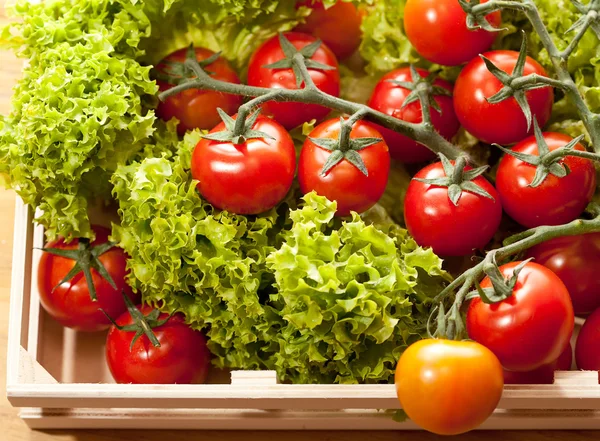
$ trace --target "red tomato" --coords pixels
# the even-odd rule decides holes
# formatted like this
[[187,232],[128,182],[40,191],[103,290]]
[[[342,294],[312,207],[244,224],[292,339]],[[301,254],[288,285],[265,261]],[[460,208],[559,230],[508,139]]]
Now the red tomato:
[[[263,138],[250,139],[236,146],[231,142],[226,142],[201,139],[195,148],[192,157],[191,169],[192,177],[199,181],[198,190],[205,199],[217,208],[239,214],[257,214],[267,211],[284,199],[292,184],[296,166],[296,155],[293,140],[287,131],[275,121],[263,116],[259,116],[252,128],[265,133],[275,139]],[[222,132],[225,128],[225,123],[220,123],[210,133]]]
[[532,371],[524,372],[519,372],[504,370],[504,384],[554,384],[554,372],[558,370],[563,371],[567,371],[571,369],[573,357],[573,350],[570,343],[569,344],[557,360],[549,364],[540,367]]
[[[211,129],[221,121],[216,108],[220,108],[230,115],[236,113],[239,107],[243,102],[243,97],[220,92],[195,89],[189,89],[168,98],[163,102],[158,103],[157,115],[166,122],[176,117],[179,121],[178,132],[182,134],[189,130],[197,128],[207,130]],[[223,57],[205,67],[212,77],[218,80],[239,84],[240,80],[228,62]],[[156,69],[160,72],[165,73],[166,61],[183,63],[186,59],[187,47],[172,53],[157,65]],[[198,61],[202,61],[212,56],[214,52],[204,48],[197,47],[195,50]],[[174,86],[165,81],[157,80],[160,92],[170,89]]]
[[296,27],[297,31],[310,34],[320,39],[331,49],[338,59],[344,59],[352,55],[359,47],[361,40],[361,27],[362,19],[357,8],[353,3],[345,1],[337,1],[332,7],[325,9],[322,0],[301,0],[296,7],[307,6],[312,8],[311,12],[304,23]]
[[[368,172],[368,176],[362,173],[357,167],[344,158],[323,177],[321,173],[322,169],[332,152],[321,147],[312,142],[310,138],[321,138],[338,139],[340,130],[340,120],[336,118],[325,122],[316,127],[305,141],[300,155],[298,175],[301,190],[304,194],[314,191],[320,195],[337,202],[336,216],[346,216],[353,212],[361,213],[375,205],[384,193],[387,183],[390,165],[390,159],[387,145],[382,141],[367,147],[358,152],[364,163]],[[381,134],[369,123],[359,120],[353,127],[350,135],[352,139],[372,137],[382,139]]]
[[411,420],[424,429],[440,435],[456,435],[475,429],[491,415],[498,404],[503,391],[503,383],[502,368],[498,360],[490,350],[475,342],[437,339],[425,339],[414,343],[405,350],[397,365],[395,379],[397,394],[403,409]]
[[[504,145],[512,144],[521,140],[533,132],[533,124],[528,131],[526,119],[516,100],[512,97],[496,104],[489,104],[486,99],[491,97],[499,91],[503,86],[501,82],[489,72],[483,60],[479,56],[467,64],[461,72],[455,84],[454,93],[454,103],[456,114],[462,126],[475,137],[487,143],[496,143]],[[554,93],[552,87],[544,87],[528,91],[525,94],[532,113],[541,128],[546,124],[551,115]],[[497,50],[483,54],[489,59],[500,69],[512,75],[518,57],[518,52],[505,50]],[[531,58],[527,57],[524,69],[524,75],[535,73],[544,76],[548,75],[542,66]]]
[[544,242],[528,250],[528,257],[533,257],[537,263],[545,266],[554,272],[564,283],[568,290],[572,301],[575,314],[578,315],[590,313],[600,307],[600,268],[600,233],[592,233],[583,235],[562,237]]
[[[472,182],[492,196],[494,200],[468,191],[463,191],[457,206],[449,199],[447,187],[423,183],[413,179],[409,184],[405,198],[404,207],[405,222],[409,232],[420,246],[431,247],[435,253],[441,256],[462,256],[470,254],[475,249],[483,248],[492,238],[499,227],[502,215],[502,208],[498,194],[492,185],[484,177],[480,176],[475,178]],[[427,180],[446,176],[441,163],[437,162],[422,169],[414,177]],[[467,171],[472,169],[468,166],[463,170]]]
[[[116,290],[93,267],[91,271],[92,277],[97,296],[97,301],[92,300],[84,273],[80,272],[68,281],[58,285],[76,264],[75,260],[44,252],[41,257],[38,270],[38,287],[41,304],[50,315],[64,326],[81,331],[91,332],[107,329],[111,323],[99,309],[100,307],[112,317],[120,316],[126,309],[122,294],[124,290],[133,301],[139,300],[139,296],[134,295],[125,280],[127,273],[126,266],[127,256],[122,249],[115,247],[99,256],[99,260],[104,266],[117,286]],[[92,226],[97,238],[90,244],[93,247],[107,243],[111,231],[106,228],[99,226]],[[55,248],[61,250],[77,250],[79,242],[76,238],[67,245],[62,239],[47,244],[45,248]]]
[[[402,107],[403,103],[411,91],[393,83],[389,80],[408,82],[414,81],[409,68],[401,68],[389,73],[382,78],[376,86],[368,103],[369,107],[396,118],[407,122],[416,123],[422,123],[422,108],[419,100]],[[426,161],[436,158],[435,154],[426,147],[405,136],[386,128],[377,126],[389,147],[392,158],[407,163],[413,163]],[[435,95],[434,99],[442,110],[441,114],[434,109],[430,109],[431,119],[434,127],[444,137],[449,140],[456,134],[460,126],[454,111],[452,96]],[[451,92],[452,84],[437,78],[432,85],[441,87]],[[421,77],[425,77],[430,73],[423,69],[417,69]]]
[[[600,308],[587,318],[579,333],[576,343],[575,354],[577,368],[583,370],[600,371]],[[599,382],[600,380],[600,372],[599,373]]]
[[[152,329],[161,346],[156,348],[145,334],[139,337],[130,350],[131,342],[135,335],[135,331],[123,331],[112,326],[107,336],[106,349],[107,363],[114,378],[117,383],[152,384],[181,384],[202,383],[206,381],[210,365],[210,353],[206,345],[206,340],[203,334],[190,328],[180,314],[176,314],[164,324]],[[127,311],[117,319],[116,323],[120,326],[130,325],[135,322]],[[144,315],[148,315],[153,309],[149,306],[137,307]],[[161,314],[157,320],[163,320],[167,318],[168,314]]]
[[[538,263],[528,262],[519,274],[512,295],[505,300],[492,304],[486,304],[479,297],[471,300],[466,317],[467,330],[470,338],[489,348],[498,358],[505,369],[516,371],[530,371],[557,360],[569,343],[574,326],[574,314],[568,291],[560,279],[551,271]],[[505,278],[511,277],[514,269],[520,262],[514,262],[499,267]],[[480,285],[484,288],[492,286],[491,280],[487,276]]]
[[[457,65],[467,62],[490,47],[496,38],[496,33],[483,30],[470,31],[466,24],[466,15],[457,0],[407,0],[404,10],[404,29],[409,40],[418,53],[423,57],[432,62],[444,65]],[[497,11],[486,16],[487,21],[496,28],[501,24],[501,13]],[[489,0],[482,0],[481,3],[485,3]]]
[[[594,164],[588,159],[571,156],[565,158],[560,162],[567,165],[571,171],[569,175],[562,178],[550,175],[538,186],[534,188],[528,185],[533,181],[536,171],[536,167],[526,163],[506,153],[502,159],[497,171],[496,184],[504,208],[507,214],[520,224],[528,228],[532,228],[542,225],[557,225],[569,222],[577,218],[584,210],[592,198],[596,188],[596,176]],[[557,133],[545,132],[543,136],[551,152],[572,141],[571,137]],[[512,148],[513,151],[534,155],[538,155],[538,148],[536,140],[533,136],[523,140]],[[583,146],[578,144],[576,150],[585,150]]]
[[[250,61],[248,73],[248,85],[271,88],[297,89],[295,76],[292,68],[272,69],[263,67],[286,58],[277,35],[263,44],[253,55]],[[272,116],[287,129],[291,129],[313,119],[320,120],[327,116],[331,109],[313,104],[305,104],[290,102],[269,102],[263,105],[264,113]],[[327,46],[322,44],[311,58],[314,61],[336,68],[331,70],[325,70],[309,68],[310,75],[317,88],[333,96],[339,96],[340,90],[340,82],[338,64],[335,56]],[[289,32],[284,35],[298,50],[316,41],[315,37],[306,34],[295,32]]]

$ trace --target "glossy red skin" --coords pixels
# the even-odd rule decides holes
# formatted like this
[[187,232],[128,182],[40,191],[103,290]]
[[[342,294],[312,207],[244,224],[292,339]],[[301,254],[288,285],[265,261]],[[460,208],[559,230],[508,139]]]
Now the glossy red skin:
[[[210,130],[221,121],[216,108],[220,108],[230,115],[236,113],[239,107],[243,102],[243,97],[220,92],[195,89],[189,89],[166,99],[164,102],[160,102],[157,109],[157,116],[166,121],[176,118],[180,121],[177,128],[179,133],[183,134],[187,131],[197,128],[205,130]],[[211,73],[210,76],[219,80],[239,84],[239,78],[226,59],[222,57],[204,68]],[[187,47],[173,53],[168,56],[155,67],[160,71],[165,68],[164,61],[173,61],[184,62],[187,54]],[[211,57],[215,53],[205,48],[195,47],[198,62]],[[163,81],[157,80],[160,92],[170,89],[174,86]]]
[[543,265],[553,271],[563,282],[569,291],[575,314],[581,315],[590,313],[600,307],[600,233],[592,233],[583,235],[562,237],[544,242],[530,249],[527,256],[534,258],[536,263]]
[[[407,0],[404,10],[404,28],[407,36],[412,45],[423,58],[438,64],[454,66],[467,62],[489,48],[498,34],[482,30],[470,31],[466,25],[466,14],[462,9],[457,0]],[[485,16],[491,25],[497,28],[501,22],[501,13],[497,11]],[[484,0],[480,3],[488,2]]]
[[[531,371],[558,359],[569,343],[574,327],[574,314],[568,291],[560,279],[551,271],[538,263],[528,262],[520,273],[512,295],[501,302],[489,305],[477,298],[471,301],[467,311],[466,322],[469,337],[489,348],[498,358],[505,369],[516,371]],[[514,267],[521,262],[514,262],[499,267],[505,278],[512,276]],[[480,285],[484,288],[491,287],[490,279],[486,277]]]
[[[130,344],[136,332],[121,331],[112,325],[107,337],[106,348],[107,363],[116,382],[123,384],[180,384],[205,383],[210,365],[210,353],[206,345],[206,339],[201,332],[195,331],[185,324],[183,316],[176,314],[166,324],[152,329],[161,346],[157,348],[153,346],[148,337],[144,335],[139,338],[130,351]],[[132,319],[128,311],[116,320],[120,326],[132,325]],[[148,315],[153,309],[147,305],[139,308],[144,315]],[[161,313],[159,320],[165,319],[169,315]]]
[[[486,99],[491,97],[503,87],[501,82],[490,73],[481,58],[477,57],[467,64],[461,72],[455,84],[454,91],[454,103],[456,114],[461,124],[467,131],[480,140],[487,143],[497,143],[503,145],[513,144],[533,133],[533,123],[528,131],[525,116],[515,99],[511,97],[497,104],[489,104]],[[532,114],[537,120],[540,127],[544,127],[551,115],[554,93],[552,87],[545,87],[525,92]],[[518,58],[518,52],[505,50],[497,50],[483,54],[503,71],[511,74]],[[544,76],[548,75],[542,66],[531,58],[527,57],[523,75],[535,73]]]
[[[248,85],[269,88],[297,89],[295,76],[292,69],[269,69],[264,66],[284,59],[284,55],[277,35],[263,44],[253,55],[249,63],[248,76]],[[298,126],[313,119],[322,120],[331,112],[329,108],[313,104],[304,104],[289,102],[268,102],[263,105],[263,112],[273,117],[288,130]],[[331,70],[325,70],[309,69],[310,75],[317,88],[333,96],[339,96],[340,90],[340,80],[337,60],[334,54],[326,45],[322,44],[311,59],[336,68]],[[310,35],[297,32],[288,32],[284,34],[293,45],[298,49],[308,45],[318,39]]]
[[[401,68],[387,74],[378,82],[368,103],[369,107],[401,120],[412,123],[422,123],[422,107],[418,100],[403,107],[402,106],[410,91],[388,81],[392,80],[409,82],[413,80],[409,68]],[[387,128],[377,126],[389,147],[392,158],[405,163],[415,163],[427,161],[437,157],[431,150],[407,137]],[[434,109],[430,108],[431,120],[436,130],[449,141],[456,134],[461,126],[454,112],[453,100],[451,96],[436,95],[434,98],[442,110],[441,114]],[[444,80],[436,79],[433,84],[452,92],[452,85]],[[430,73],[424,69],[416,69],[423,78]]]
[[[563,160],[571,170],[570,174],[563,178],[550,175],[537,187],[533,188],[528,186],[533,180],[536,171],[535,167],[507,154],[501,160],[497,173],[496,184],[504,208],[507,214],[520,224],[528,228],[532,228],[542,225],[557,225],[567,223],[577,218],[584,210],[592,198],[596,187],[596,173],[592,161],[584,158],[569,156]],[[557,133],[547,132],[543,134],[551,151],[564,146],[573,139],[569,136]],[[515,145],[512,150],[517,152],[538,155],[538,148],[534,135]],[[583,146],[578,144],[576,150],[585,150]]]
[[[480,176],[474,179],[474,183],[488,192],[495,199],[493,200],[464,190],[456,207],[448,198],[448,188],[422,183],[413,179],[409,184],[405,198],[405,222],[408,230],[419,245],[425,247],[431,247],[435,253],[441,256],[463,256],[471,254],[473,250],[482,248],[492,239],[500,224],[502,213],[502,208],[499,197],[494,187],[484,178]],[[429,165],[418,172],[414,177],[426,179],[445,177],[445,173],[440,162]],[[470,170],[471,166],[464,169]]]
[[[310,134],[304,144],[300,155],[298,175],[301,190],[304,194],[314,191],[320,195],[337,202],[336,216],[347,216],[352,212],[362,213],[373,206],[380,199],[384,192],[387,184],[390,165],[390,158],[387,145],[382,141],[359,151],[370,176],[366,176],[352,164],[345,159],[336,165],[323,177],[321,171],[327,159],[332,153],[312,143],[309,138],[327,138],[338,139],[341,122],[336,118],[325,122],[317,126]],[[350,137],[355,138],[372,137],[383,138],[373,125],[363,121],[354,124]]]
[[[292,138],[282,126],[270,118],[259,116],[252,129],[264,132],[274,138],[250,139],[239,145],[235,145],[230,142],[224,142],[201,139],[195,148],[192,157],[191,169],[192,177],[199,181],[198,190],[205,199],[217,208],[238,214],[257,214],[267,211],[284,199],[292,184],[296,166],[296,154]],[[209,133],[223,131],[225,126],[222,122]]]
[[[587,318],[579,333],[576,343],[575,354],[577,368],[581,370],[600,371],[600,308],[598,309]],[[600,372],[599,373],[599,382],[600,380]]]
[[[38,287],[41,303],[45,310],[56,320],[64,326],[86,332],[92,332],[104,330],[110,326],[110,322],[98,308],[104,309],[111,317],[117,317],[127,310],[122,295],[123,290],[134,301],[139,301],[139,296],[133,294],[130,287],[126,284],[125,279],[127,274],[126,265],[127,256],[121,248],[115,247],[98,257],[105,267],[117,286],[116,291],[95,269],[91,269],[92,278],[97,294],[97,301],[92,301],[83,271],[69,281],[57,286],[74,266],[76,261],[47,253],[43,253],[40,259],[38,271]],[[110,229],[94,225],[93,229],[96,234],[96,238],[92,246],[106,243],[110,234]],[[61,239],[47,244],[46,248],[70,249],[78,249],[78,239],[67,244]]]
[[504,370],[504,384],[554,384],[554,372],[558,370],[563,371],[567,371],[571,370],[573,358],[573,351],[570,342],[558,359],[550,364],[544,365],[532,371],[524,372],[519,372]]
[[307,6],[312,8],[310,15],[306,18],[305,22],[296,27],[296,31],[310,34],[322,40],[332,51],[338,59],[342,60],[352,55],[358,48],[360,44],[362,35],[361,28],[362,18],[356,6],[352,3],[344,1],[337,1],[332,7],[325,9],[321,0],[304,0],[297,3],[296,7]]

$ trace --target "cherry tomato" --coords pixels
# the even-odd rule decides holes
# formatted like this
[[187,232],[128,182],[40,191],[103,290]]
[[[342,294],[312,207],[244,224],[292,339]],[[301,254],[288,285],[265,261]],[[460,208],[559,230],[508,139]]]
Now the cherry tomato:
[[[454,93],[454,103],[456,114],[462,126],[475,137],[487,143],[495,143],[507,145],[520,141],[533,132],[533,124],[528,131],[525,115],[513,97],[496,104],[489,104],[486,99],[491,97],[504,87],[501,82],[489,72],[483,60],[478,56],[467,64],[461,72],[455,84]],[[546,124],[551,115],[554,93],[550,86],[524,92],[532,113],[541,128]],[[518,52],[505,50],[497,50],[483,54],[499,68],[512,75],[518,56]],[[524,69],[524,75],[535,73],[544,76],[548,75],[542,66],[531,58],[527,57]]]
[[440,435],[451,435],[460,434],[477,428],[492,414],[500,399],[503,391],[503,377],[502,368],[498,360],[492,352],[476,342],[427,339],[416,342],[408,347],[402,355],[396,368],[395,381],[398,398],[404,410],[410,419],[424,429]]
[[[211,129],[221,121],[216,108],[220,108],[230,115],[236,113],[239,107],[243,102],[243,97],[220,92],[194,89],[188,89],[168,98],[163,102],[158,103],[157,114],[162,120],[168,121],[175,117],[180,121],[178,125],[178,133],[183,134],[189,130],[197,128],[207,130]],[[225,58],[220,58],[205,67],[210,76],[218,80],[239,84],[240,79]],[[168,71],[165,62],[185,62],[187,53],[187,47],[172,53],[157,65],[156,69],[163,74]],[[195,48],[197,60],[202,61],[212,56],[214,52],[204,48],[199,47]],[[161,92],[169,89],[174,86],[163,80],[156,80]]]
[[[113,247],[98,258],[116,285],[116,290],[100,275],[96,269],[91,268],[92,280],[96,291],[97,301],[93,301],[83,272],[79,272],[72,278],[64,283],[60,283],[74,267],[77,262],[71,259],[44,252],[40,259],[38,271],[38,287],[41,304],[50,315],[64,326],[81,331],[90,332],[104,330],[110,326],[110,322],[99,309],[100,307],[113,317],[120,315],[127,309],[122,296],[123,290],[134,301],[138,301],[139,297],[134,295],[125,280],[127,273],[126,266],[127,256],[121,248]],[[111,231],[106,228],[94,224],[93,229],[97,238],[91,243],[91,248],[107,243]],[[47,244],[45,248],[64,250],[77,250],[80,242],[76,239],[67,244],[61,239]]]
[[[409,40],[418,53],[424,58],[432,62],[444,65],[457,65],[467,62],[489,48],[495,40],[497,33],[481,30],[470,31],[466,24],[466,15],[457,0],[407,0],[404,10],[404,29]],[[497,11],[486,16],[487,21],[494,27],[498,28],[501,22],[501,13]],[[482,0],[481,3],[485,3],[489,0]]]
[[[203,138],[199,141],[192,155],[191,172],[193,178],[199,181],[198,190],[205,199],[217,208],[239,214],[259,214],[272,208],[284,199],[292,184],[296,166],[296,155],[293,140],[287,131],[279,124],[270,118],[259,116],[251,129],[263,132],[273,138],[251,138],[240,144],[236,145],[231,142],[215,141]],[[225,123],[220,123],[210,133],[225,131]]]
[[[449,198],[448,187],[429,184],[418,181],[414,179],[409,184],[405,198],[404,207],[405,222],[409,232],[420,246],[432,248],[435,253],[441,256],[462,256],[470,254],[475,249],[481,249],[491,240],[499,227],[502,215],[502,208],[499,197],[494,187],[483,176],[478,176],[472,182],[490,195],[492,199],[467,191],[463,191],[457,206]],[[442,164],[438,162],[421,169],[414,178],[427,179],[434,179],[446,176]],[[463,170],[468,171],[472,168],[468,166]]]
[[332,6],[326,9],[323,4],[322,0],[301,0],[296,7],[307,6],[312,8],[311,12],[304,23],[296,27],[296,31],[310,34],[322,40],[332,51],[339,60],[344,59],[352,55],[358,48],[360,44],[362,35],[361,28],[362,19],[357,8],[353,3],[345,1],[338,1]]
[[[298,175],[301,191],[306,194],[312,191],[333,201],[337,202],[336,216],[346,216],[353,212],[361,213],[375,205],[384,193],[387,183],[390,165],[390,160],[388,148],[384,141],[379,142],[363,149],[358,152],[368,172],[368,177],[353,164],[344,158],[323,176],[321,172],[332,152],[325,149],[315,144],[310,138],[319,138],[338,139],[340,131],[340,120],[336,118],[325,122],[316,127],[305,141],[300,155]],[[351,139],[364,138],[382,138],[381,134],[369,123],[362,121],[358,121],[354,125],[350,134]]]
[[519,372],[504,370],[504,384],[554,384],[554,372],[558,370],[563,371],[567,371],[571,369],[573,357],[573,350],[570,343],[569,344],[557,360],[549,364],[540,367],[532,371],[524,372]]
[[[401,68],[386,74],[376,86],[368,103],[369,107],[404,121],[414,123],[422,123],[422,109],[419,100],[402,107],[404,102],[411,91],[389,81],[413,82],[411,73],[409,68]],[[407,163],[413,163],[427,161],[435,158],[435,154],[426,147],[405,136],[386,128],[377,126],[389,147],[392,158]],[[431,107],[430,112],[434,128],[443,136],[449,140],[456,134],[460,126],[454,111],[452,96],[435,95],[434,99],[442,110],[441,114]],[[452,84],[437,78],[432,84],[452,92]],[[421,77],[425,77],[430,73],[423,69],[416,69]]]
[[583,235],[562,237],[544,242],[528,250],[528,257],[533,257],[537,263],[545,266],[554,272],[563,281],[569,292],[572,301],[575,314],[580,315],[590,313],[600,307],[600,255],[600,233],[592,233]]
[[[600,371],[600,308],[598,309],[587,318],[579,333],[576,343],[575,354],[577,368],[583,370],[596,371]],[[600,380],[600,372],[599,373],[599,382]]]
[[[291,68],[272,69],[263,67],[286,58],[280,44],[279,37],[275,36],[263,44],[253,55],[250,61],[248,73],[248,85],[271,88],[297,89],[295,75]],[[268,102],[263,105],[264,113],[273,117],[288,130],[314,119],[321,120],[326,117],[331,110],[323,106],[312,104],[305,104],[290,102]],[[333,96],[339,96],[340,90],[340,83],[338,63],[334,54],[325,44],[321,44],[314,54],[311,59],[317,62],[333,67],[332,71],[313,68],[308,69],[311,77],[317,88]],[[313,36],[297,32],[290,32],[283,34],[298,50],[318,40]]]
[[[496,355],[505,369],[516,371],[530,371],[557,360],[569,343],[574,326],[574,314],[568,291],[560,279],[551,271],[538,263],[528,262],[518,276],[512,295],[506,299],[494,304],[486,304],[479,297],[472,300],[467,311],[467,330],[470,337],[487,347]],[[505,278],[511,277],[514,269],[520,262],[513,262],[500,267],[501,272]],[[480,285],[484,288],[492,286],[491,279],[487,276]]]
[[[106,355],[109,368],[114,378],[117,383],[152,384],[179,384],[202,383],[206,381],[210,365],[210,353],[207,347],[204,335],[198,331],[192,330],[184,321],[183,316],[176,314],[169,319],[165,324],[152,329],[154,334],[160,343],[160,347],[155,347],[146,335],[140,336],[131,348],[131,343],[136,331],[124,331],[112,326],[108,334],[106,344]],[[135,322],[127,311],[117,319],[116,323],[120,326],[130,325]],[[144,315],[148,315],[153,309],[149,306],[137,307]],[[168,314],[160,314],[157,320],[163,320],[167,318]]]
[[[504,208],[507,214],[520,224],[528,228],[532,228],[542,225],[557,225],[569,222],[577,218],[584,210],[592,198],[596,188],[596,174],[594,165],[589,159],[571,156],[566,157],[560,162],[569,166],[570,172],[567,176],[560,178],[550,174],[539,186],[530,188],[529,184],[533,181],[537,168],[510,155],[506,154],[502,159],[497,171],[496,184]],[[547,132],[543,134],[550,151],[556,150],[572,141],[571,137],[558,133]],[[513,151],[533,155],[539,155],[536,139],[532,136],[523,140],[512,148]],[[582,145],[576,144],[576,150],[585,150]]]

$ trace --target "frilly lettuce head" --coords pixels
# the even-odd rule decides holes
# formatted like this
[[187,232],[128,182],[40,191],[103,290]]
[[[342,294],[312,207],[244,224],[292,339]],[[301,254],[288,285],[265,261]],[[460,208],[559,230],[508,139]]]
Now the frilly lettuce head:
[[424,325],[432,297],[442,288],[445,273],[441,269],[442,261],[429,250],[420,249],[406,232],[379,212],[372,212],[363,219],[356,215],[344,222],[334,218],[335,204],[313,193],[306,195],[299,203],[294,191],[279,207],[259,216],[241,216],[219,211],[200,198],[189,172],[191,152],[198,139],[199,133],[189,133],[181,144],[177,155],[143,159],[118,168],[111,179],[123,224],[114,227],[113,237],[129,255],[130,285],[143,292],[144,300],[169,311],[182,310],[191,326],[206,331],[215,366],[238,369],[274,369],[281,379],[304,383],[374,383],[391,381],[396,361],[405,346],[424,335]]
[[68,238],[93,236],[88,217],[88,206],[97,200],[104,201],[110,198],[110,177],[117,167],[127,163],[150,147],[153,152],[170,152],[174,147],[174,131],[156,120],[153,108],[156,102],[157,85],[150,78],[151,65],[168,52],[186,46],[192,40],[201,45],[218,50],[238,68],[244,65],[252,52],[260,43],[280,31],[292,28],[308,12],[308,8],[295,9],[295,2],[284,0],[49,0],[42,3],[19,0],[13,10],[20,20],[4,28],[0,35],[0,44],[14,49],[20,56],[28,59],[12,100],[12,113],[0,122],[0,176],[16,190],[25,202],[41,210],[36,220],[46,227],[48,237],[64,236]]

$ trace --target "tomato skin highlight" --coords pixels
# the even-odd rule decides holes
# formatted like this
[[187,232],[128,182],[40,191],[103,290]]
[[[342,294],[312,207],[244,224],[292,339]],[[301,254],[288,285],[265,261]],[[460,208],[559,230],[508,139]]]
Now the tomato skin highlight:
[[304,0],[297,3],[296,7],[305,6],[311,7],[312,11],[304,23],[297,26],[295,31],[310,34],[322,40],[340,60],[347,58],[356,52],[360,44],[362,35],[361,28],[362,18],[357,8],[353,3],[344,1],[337,1],[334,5],[326,10],[321,0]]
[[[400,86],[393,84],[389,80],[412,82],[412,76],[409,68],[400,68],[385,75],[377,84],[368,103],[369,107],[401,120],[412,123],[422,123],[422,108],[419,100],[402,107],[404,102],[410,93],[410,91]],[[427,161],[435,158],[436,154],[423,145],[416,142],[408,137],[386,128],[377,126],[389,147],[392,158],[405,163],[415,163]],[[442,110],[441,114],[434,109],[430,108],[431,121],[435,129],[445,138],[449,140],[458,132],[460,125],[454,111],[453,100],[451,96],[436,95],[434,99]],[[453,88],[451,84],[439,78],[432,82],[434,86],[442,87],[451,92]],[[430,73],[424,69],[417,69],[420,76],[425,77]]]
[[[77,263],[73,260],[44,252],[40,259],[38,269],[38,287],[41,304],[48,314],[64,326],[83,332],[93,332],[105,330],[110,326],[110,322],[98,308],[104,309],[111,317],[117,317],[127,309],[122,296],[123,291],[134,301],[139,301],[139,296],[134,294],[125,280],[127,274],[126,263],[128,257],[122,249],[115,246],[98,258],[111,276],[117,287],[115,290],[95,269],[91,268],[92,278],[97,294],[97,301],[92,301],[83,271],[70,280],[58,286],[60,282]],[[91,246],[100,245],[106,243],[110,234],[110,230],[102,226],[92,225],[96,238]],[[66,250],[76,250],[79,242],[76,238],[68,244],[60,239],[47,244],[45,248],[56,248]]]
[[[560,279],[546,267],[529,261],[520,273],[512,295],[503,301],[493,304],[486,304],[478,297],[471,301],[467,311],[466,322],[469,337],[489,348],[498,358],[505,369],[516,371],[531,371],[558,359],[569,343],[574,327],[574,314],[568,291]],[[521,262],[514,262],[499,267],[505,278],[512,276],[514,268]],[[484,288],[492,287],[491,280],[487,276],[480,285]]]
[[[243,102],[243,97],[220,92],[195,89],[188,89],[168,98],[163,102],[159,103],[156,113],[162,120],[168,121],[175,117],[180,121],[177,128],[179,134],[183,135],[186,131],[197,128],[205,130],[209,130],[221,121],[216,108],[220,108],[230,115],[236,113],[239,107]],[[218,80],[239,84],[240,79],[226,59],[220,58],[204,68],[211,73],[210,76]],[[187,54],[187,47],[174,52],[168,56],[155,67],[158,71],[165,71],[165,61],[185,62]],[[213,51],[196,46],[195,50],[198,61],[202,61],[214,55]],[[157,80],[160,93],[169,89],[174,86],[162,80]]]
[[[424,58],[434,63],[451,66],[459,65],[467,62],[488,49],[496,39],[496,33],[483,30],[470,31],[466,24],[466,15],[457,0],[407,0],[404,10],[404,28],[407,37],[418,53]],[[486,16],[487,21],[493,26],[497,28],[501,25],[501,13],[497,11]],[[482,0],[481,3],[485,3],[489,0]]]
[[527,257],[533,257],[536,263],[543,265],[551,270],[563,281],[569,292],[572,301],[575,314],[581,315],[590,313],[600,307],[600,254],[600,233],[590,233],[583,235],[561,237],[544,242],[531,248],[528,252]]
[[[252,129],[261,131],[275,139],[262,138],[246,140],[243,144],[235,145],[231,142],[215,141],[203,138],[198,143],[192,155],[191,172],[193,178],[199,181],[198,190],[205,199],[217,208],[238,214],[259,214],[272,208],[284,199],[291,187],[296,167],[296,154],[292,138],[282,126],[270,118],[259,116]],[[222,122],[209,133],[221,132],[226,128]]]
[[575,354],[577,368],[582,370],[599,371],[599,383],[600,381],[600,307],[587,318],[579,333],[576,343]]
[[[411,179],[405,198],[405,221],[408,231],[418,244],[423,247],[431,247],[435,253],[441,256],[464,256],[470,254],[475,249],[483,248],[492,238],[500,225],[502,214],[502,208],[499,197],[494,187],[484,177],[480,176],[471,181],[492,195],[494,201],[467,191],[463,192],[456,207],[448,197],[448,188],[424,183]],[[427,166],[415,174],[415,178],[430,179],[444,177],[445,173],[441,163],[438,162]],[[471,170],[468,165],[465,170]]]
[[[176,314],[165,324],[152,330],[162,346],[154,347],[146,335],[142,335],[135,343],[130,351],[130,345],[135,333],[130,331],[121,331],[112,326],[107,336],[106,355],[109,368],[116,382],[122,384],[181,384],[204,383],[208,375],[210,364],[210,353],[206,345],[206,339],[203,334],[190,328],[185,323],[182,315]],[[133,320],[127,311],[115,321],[121,326],[132,324]],[[145,316],[153,310],[150,306],[137,307]],[[163,313],[159,317],[160,321],[169,316]]]
[[[533,132],[533,123],[528,131],[526,119],[516,100],[512,97],[496,104],[490,104],[486,100],[502,89],[502,83],[489,72],[483,60],[477,56],[464,67],[456,81],[454,89],[454,104],[456,114],[461,124],[467,131],[480,140],[487,143],[497,143],[503,145],[509,145],[520,141]],[[550,86],[528,91],[524,93],[530,106],[533,117],[537,120],[539,126],[543,127],[548,121],[551,115],[554,96],[554,91]],[[506,50],[496,50],[483,54],[502,70],[511,75],[518,57],[518,52]],[[524,75],[535,73],[542,76],[548,76],[543,67],[536,61],[531,58],[527,57],[524,69]]]
[[[292,68],[276,69],[270,69],[263,66],[277,62],[285,58],[277,35],[263,44],[251,57],[248,70],[248,85],[269,88],[297,89],[295,77]],[[265,115],[273,116],[279,123],[289,130],[313,119],[322,120],[330,113],[330,109],[321,105],[289,102],[271,102],[264,103],[262,108]],[[316,61],[336,68],[329,70],[308,69],[311,77],[317,88],[333,96],[339,96],[340,90],[340,84],[339,67],[336,57],[326,45],[322,44],[311,58]],[[314,36],[296,32],[288,32],[283,34],[298,50],[318,40]]]
[[[345,159],[333,167],[325,176],[321,176],[321,171],[331,153],[313,143],[309,138],[325,138],[338,139],[340,130],[340,120],[336,118],[316,126],[304,143],[299,159],[298,176],[301,190],[304,194],[314,191],[320,195],[337,202],[336,216],[348,216],[352,212],[362,213],[377,203],[385,191],[389,175],[390,159],[388,148],[383,140],[358,152],[368,170],[369,176],[365,176],[362,172],[351,163]],[[354,125],[350,134],[351,138],[382,137],[372,124],[362,121],[358,121]]]
[[504,370],[504,384],[554,384],[554,372],[558,370],[563,371],[567,371],[571,370],[573,358],[573,349],[570,343],[569,344],[558,359],[550,364],[544,365],[532,371],[524,372],[519,372]]
[[[533,188],[529,186],[535,177],[536,167],[526,163],[506,153],[499,165],[497,173],[496,184],[506,213],[520,224],[528,228],[544,225],[558,225],[570,222],[578,217],[585,209],[592,198],[596,188],[596,172],[592,161],[581,157],[568,156],[560,162],[568,165],[571,171],[567,176],[560,178],[550,174],[538,187]],[[543,135],[551,152],[572,141],[571,137],[563,134],[546,131]],[[512,151],[535,155],[538,155],[538,147],[534,136],[523,140],[513,147]],[[577,144],[575,148],[582,151],[586,150],[581,144]]]
[[398,398],[404,410],[411,420],[424,429],[440,435],[454,435],[464,433],[477,428],[491,415],[498,404],[503,391],[503,377],[502,368],[498,360],[491,351],[476,342],[429,339],[416,342],[408,347],[402,355],[396,369],[395,381]]

